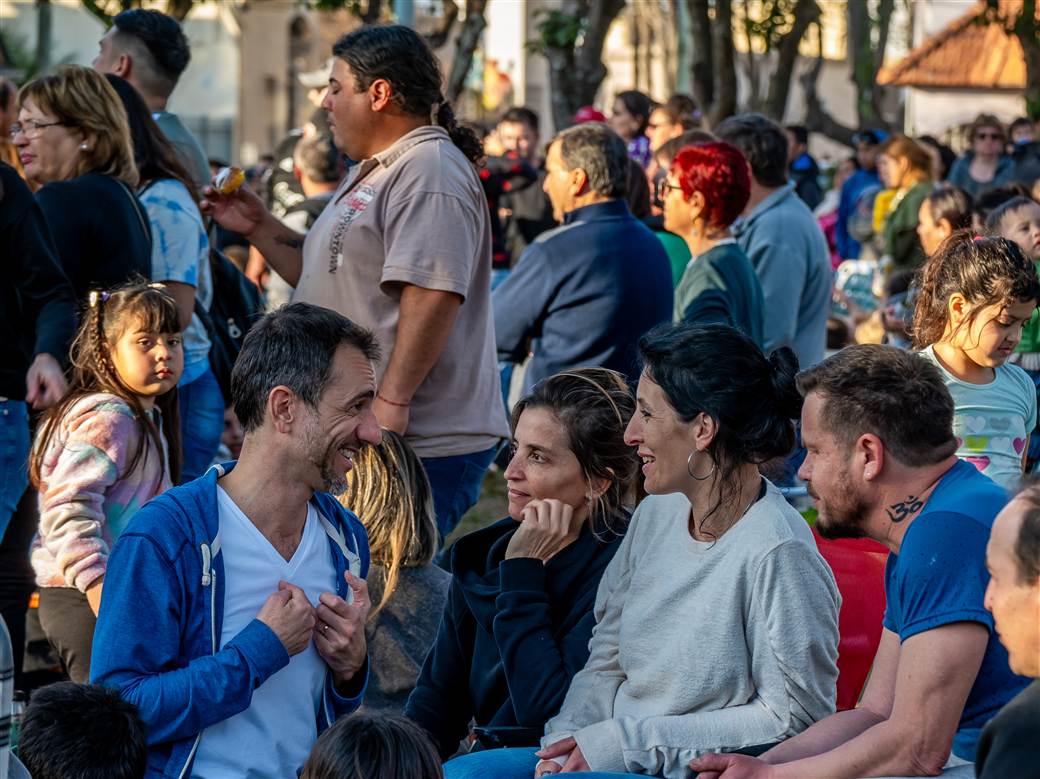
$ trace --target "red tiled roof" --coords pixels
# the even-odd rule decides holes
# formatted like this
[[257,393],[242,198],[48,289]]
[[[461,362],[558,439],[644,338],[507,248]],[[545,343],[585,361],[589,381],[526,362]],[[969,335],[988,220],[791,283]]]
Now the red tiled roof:
[[[877,83],[885,85],[927,87],[1002,89],[1024,89],[1026,82],[1026,65],[1020,42],[996,23],[987,23],[980,19],[986,9],[986,2],[978,2],[967,13],[950,23],[942,30],[926,39],[902,60],[880,70]],[[1022,0],[1000,0],[1000,12],[1005,15],[1020,13]]]

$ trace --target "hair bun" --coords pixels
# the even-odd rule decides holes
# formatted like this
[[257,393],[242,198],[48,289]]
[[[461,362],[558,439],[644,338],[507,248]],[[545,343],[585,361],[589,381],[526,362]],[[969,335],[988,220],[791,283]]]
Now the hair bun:
[[793,350],[787,347],[781,347],[770,354],[769,361],[772,371],[772,384],[777,408],[786,419],[796,419],[801,415],[802,397],[797,388],[795,378],[798,372],[799,366],[798,360]]

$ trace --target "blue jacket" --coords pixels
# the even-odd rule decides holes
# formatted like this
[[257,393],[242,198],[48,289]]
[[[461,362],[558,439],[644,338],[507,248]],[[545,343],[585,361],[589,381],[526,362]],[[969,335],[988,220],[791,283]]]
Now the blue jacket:
[[655,325],[671,319],[673,302],[671,267],[663,246],[652,231],[632,216],[624,200],[615,199],[579,208],[566,214],[563,225],[542,235],[525,250],[516,266],[492,295],[498,357],[502,362],[521,362],[530,351],[534,353],[525,376],[525,391],[541,380],[558,372],[584,366],[601,366],[621,372],[634,383],[638,377],[636,344],[641,336]]
[[[223,559],[220,549],[216,480],[235,465],[230,463],[210,469],[202,478],[168,491],[145,505],[115,543],[107,568],[103,600],[93,641],[91,681],[114,689],[137,707],[148,731],[149,752],[146,779],[187,777],[204,729],[249,708],[253,691],[291,660],[280,640],[268,626],[255,619],[225,646],[219,649],[224,603]],[[347,600],[352,597],[343,575],[347,569],[364,579],[370,566],[366,532],[358,519],[327,494],[317,493],[312,499],[327,534],[337,574],[337,594]],[[353,698],[344,698],[334,690],[331,674],[326,675],[323,703],[318,713],[318,732],[360,706],[369,673],[367,659]]]
[[867,188],[880,186],[880,180],[877,172],[859,169],[843,185],[840,197],[837,220],[835,226],[835,244],[840,257],[844,259],[858,259],[861,251],[861,243],[851,236],[848,229],[848,221],[855,211],[860,196]]
[[994,189],[1015,180],[1016,174],[1016,167],[1014,159],[1010,156],[1004,154],[1000,157],[992,180],[988,182],[978,182],[970,174],[970,167],[974,157],[974,153],[969,151],[956,159],[952,165],[947,177],[947,182],[962,188],[974,199],[988,190]]

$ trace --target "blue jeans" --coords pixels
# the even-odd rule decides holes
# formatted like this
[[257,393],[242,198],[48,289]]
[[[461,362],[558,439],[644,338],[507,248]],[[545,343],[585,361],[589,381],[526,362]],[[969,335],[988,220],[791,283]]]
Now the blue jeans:
[[26,403],[22,401],[5,400],[0,402],[0,539],[1,539],[20,500],[28,485],[28,474],[27,463],[30,445],[28,415]]
[[183,458],[180,483],[186,483],[199,477],[208,469],[216,455],[223,429],[224,402],[219,385],[211,369],[207,367],[204,373],[190,383],[178,387],[180,422]]
[[[449,760],[444,766],[444,779],[533,779],[535,768],[539,761],[535,755],[536,749],[496,749],[476,752]],[[554,774],[553,777],[570,777],[574,779],[617,779],[625,777],[632,777],[636,779],[646,779],[640,775],[608,772],[593,772]]]
[[455,456],[421,458],[432,489],[436,519],[442,542],[458,524],[463,516],[478,500],[484,475],[498,450],[497,446],[485,451]]

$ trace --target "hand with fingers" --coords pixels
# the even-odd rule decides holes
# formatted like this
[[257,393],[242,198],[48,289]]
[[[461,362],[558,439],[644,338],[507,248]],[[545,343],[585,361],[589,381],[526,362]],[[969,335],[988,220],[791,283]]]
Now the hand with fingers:
[[26,380],[26,402],[31,405],[33,409],[38,411],[46,409],[57,403],[67,392],[68,386],[63,371],[55,358],[46,353],[40,353],[34,359],[27,373]]
[[[545,776],[550,774],[576,772],[589,772],[591,769],[578,745],[573,737],[566,737],[535,753],[541,760],[536,767],[535,777]],[[554,758],[567,758],[562,767]]]
[[285,581],[279,581],[279,590],[268,597],[257,616],[259,620],[268,626],[277,636],[290,656],[300,653],[308,646],[315,623],[315,610],[302,589]]
[[575,541],[580,533],[584,512],[576,512],[572,506],[555,499],[543,499],[530,501],[524,508],[522,521],[510,540],[504,558],[529,557],[539,559],[544,563]]
[[697,772],[698,779],[768,779],[773,767],[759,759],[743,755],[727,753],[712,753],[702,755],[690,762],[690,768]]
[[243,185],[230,194],[223,194],[211,185],[203,189],[203,197],[200,202],[200,210],[205,216],[214,218],[221,226],[248,238],[258,230],[270,216],[260,197]]
[[313,628],[314,641],[318,652],[332,671],[337,686],[348,682],[364,665],[367,649],[365,634],[365,622],[370,609],[370,603],[366,582],[347,571],[344,577],[352,592],[353,598],[351,604],[333,593],[325,592],[320,597],[316,613],[317,621]]

